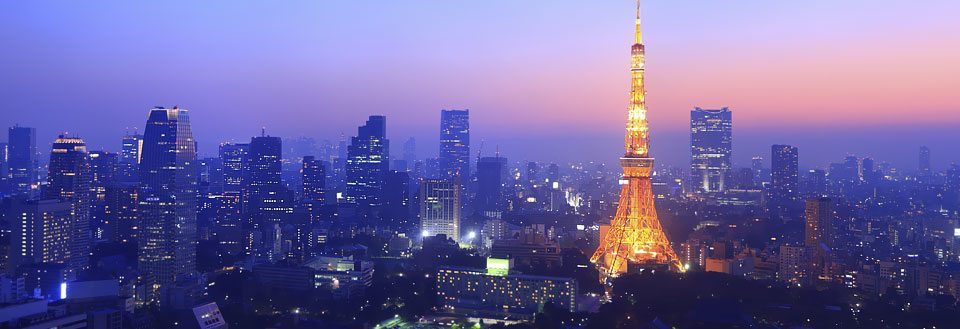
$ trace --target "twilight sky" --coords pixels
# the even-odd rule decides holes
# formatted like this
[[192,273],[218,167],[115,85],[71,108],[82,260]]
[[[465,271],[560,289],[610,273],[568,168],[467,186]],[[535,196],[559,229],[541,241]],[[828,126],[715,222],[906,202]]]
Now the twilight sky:
[[[94,149],[118,150],[120,137],[127,128],[143,127],[149,107],[178,105],[189,110],[202,153],[212,154],[220,141],[245,141],[265,126],[272,135],[335,139],[341,132],[351,136],[369,114],[388,115],[388,132],[397,152],[404,139],[415,135],[421,156],[435,156],[440,108],[470,108],[475,146],[483,138],[487,155],[497,146],[512,160],[595,160],[613,163],[622,151],[633,15],[633,1],[522,0],[451,1],[447,0],[329,0],[269,2],[237,1],[4,1],[0,4],[0,125],[37,126],[40,146],[46,150],[57,132],[67,131],[85,138]],[[821,167],[849,153],[873,157],[913,171],[919,145],[930,145],[938,170],[960,158],[955,146],[960,137],[960,19],[960,0],[737,1],[649,0],[644,2],[644,25],[648,56],[648,93],[655,157],[668,164],[686,164],[689,150],[689,109],[728,106],[734,111],[735,161],[744,165],[755,153],[768,157],[770,143],[798,144],[803,167]]]

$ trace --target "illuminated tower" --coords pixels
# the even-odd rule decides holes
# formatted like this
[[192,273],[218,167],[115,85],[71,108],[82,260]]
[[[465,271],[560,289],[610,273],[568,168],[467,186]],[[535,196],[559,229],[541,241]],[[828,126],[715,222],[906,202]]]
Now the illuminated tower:
[[651,186],[651,177],[654,159],[649,156],[649,130],[646,116],[644,80],[645,50],[642,41],[640,18],[640,7],[638,0],[635,40],[632,49],[632,59],[631,72],[632,82],[625,141],[626,152],[620,161],[624,171],[621,187],[618,209],[610,224],[601,228],[600,244],[590,260],[600,265],[601,282],[627,272],[629,268],[639,266],[664,267],[679,271],[684,270],[661,226],[655,209]]

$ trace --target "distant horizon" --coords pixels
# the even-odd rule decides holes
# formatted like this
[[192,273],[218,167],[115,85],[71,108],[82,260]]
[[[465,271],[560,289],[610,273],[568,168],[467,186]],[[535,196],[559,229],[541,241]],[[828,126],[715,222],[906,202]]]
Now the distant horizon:
[[[590,3],[536,0],[451,4],[433,0],[418,0],[401,3],[350,2],[344,3],[291,2],[287,7],[248,3],[63,3],[57,7],[27,2],[0,3],[0,35],[15,51],[0,53],[2,126],[20,125],[38,128],[38,147],[42,153],[62,130],[84,138],[93,149],[117,150],[124,130],[143,127],[149,107],[178,105],[190,111],[201,154],[213,155],[219,142],[247,140],[265,126],[269,135],[335,140],[341,133],[350,137],[369,114],[386,114],[389,139],[417,138],[419,157],[436,155],[440,109],[471,109],[472,154],[484,139],[484,154],[492,154],[497,145],[510,160],[615,162],[622,151],[633,1]],[[906,172],[915,171],[919,146],[930,146],[937,170],[960,160],[950,141],[960,140],[960,113],[954,96],[960,69],[960,24],[949,14],[960,11],[960,2],[941,0],[905,3],[895,1],[774,3],[754,0],[732,3],[689,3],[647,1],[643,16],[648,59],[648,94],[654,158],[661,164],[684,167],[689,159],[689,110],[728,106],[733,112],[735,167],[746,167],[754,154],[769,158],[769,145],[781,143],[799,146],[801,168],[824,168],[849,153],[891,163]],[[175,17],[177,24],[163,23],[162,17]]]
[[[826,126],[810,130],[811,138],[799,141],[795,135],[796,131],[762,131],[742,132],[736,128],[736,111],[731,109],[734,113],[734,167],[743,168],[750,167],[752,156],[763,156],[765,167],[769,168],[770,147],[775,144],[787,144],[799,147],[800,169],[827,169],[829,164],[842,162],[845,156],[852,155],[862,158],[869,157],[879,163],[890,163],[902,173],[910,174],[917,170],[920,146],[931,148],[933,169],[937,171],[945,170],[959,159],[948,152],[954,144],[949,140],[960,138],[960,132],[953,132],[951,126],[915,127],[911,130],[896,127],[848,129],[848,134],[825,136],[823,132],[832,128]],[[548,135],[533,135],[513,139],[511,144],[496,143],[499,139],[485,138],[472,128],[471,158],[475,159],[482,140],[483,142],[482,156],[493,156],[497,151],[510,161],[531,161],[549,163],[599,162],[615,166],[624,148],[614,143],[622,143],[623,135],[589,136],[583,135],[571,140],[563,140],[564,136]],[[658,166],[685,167],[689,165],[689,134],[685,132],[673,132],[661,133],[655,131],[651,154],[657,161]],[[222,143],[248,143],[251,137],[259,136],[263,128],[268,136],[280,137],[284,139],[312,138],[320,145],[326,140],[336,145],[339,134],[332,136],[285,135],[273,133],[269,127],[260,127],[246,137],[241,136],[210,141],[207,133],[193,129],[198,143],[198,157],[216,157],[218,146]],[[402,143],[411,137],[416,139],[417,158],[422,159],[436,157],[439,143],[439,110],[437,110],[437,134],[415,136],[394,134],[389,115],[387,121],[388,138],[391,142],[391,156],[402,156]],[[120,151],[121,139],[125,132],[106,138],[100,135],[95,138],[67,131],[68,135],[83,138],[89,150],[116,152]],[[37,149],[45,159],[55,138],[64,132],[51,132],[39,127],[20,124],[20,126],[37,128]],[[894,140],[899,143],[914,143],[914,146],[898,150],[899,157],[886,158],[880,155],[887,151],[884,146]],[[921,143],[923,138],[911,137],[920,133],[949,136],[936,143]],[[898,130],[898,134],[873,136],[871,140],[868,131],[878,130]],[[570,147],[590,149],[589,153],[579,152],[573,155],[553,149],[564,150]],[[192,125],[197,123],[193,116],[196,112],[181,106],[190,112]],[[355,131],[344,132],[346,139],[356,135]],[[130,133],[143,131],[142,127],[128,129]],[[841,135],[840,146],[831,143]],[[5,141],[6,133],[0,140]]]

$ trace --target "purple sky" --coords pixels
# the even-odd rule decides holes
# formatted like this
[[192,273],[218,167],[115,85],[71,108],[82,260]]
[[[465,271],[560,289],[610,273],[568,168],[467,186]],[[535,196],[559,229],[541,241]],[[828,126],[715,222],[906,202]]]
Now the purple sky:
[[[0,39],[5,47],[0,59],[0,125],[37,126],[44,149],[58,132],[67,131],[84,137],[94,149],[116,150],[125,129],[143,126],[148,108],[158,105],[190,108],[195,133],[203,152],[211,155],[219,141],[246,140],[265,126],[272,135],[335,139],[341,132],[351,136],[369,113],[388,115],[388,131],[397,148],[408,136],[417,136],[421,157],[435,154],[440,108],[470,108],[475,144],[485,139],[488,153],[497,145],[509,158],[552,161],[593,160],[612,162],[620,154],[627,99],[629,54],[633,21],[631,1],[517,0],[458,1],[428,0],[384,1],[328,1],[238,2],[7,1],[0,4]],[[960,2],[949,0],[909,1],[681,1],[651,0],[644,3],[645,36],[648,50],[648,86],[655,155],[664,163],[685,164],[688,150],[688,111],[693,107],[729,106],[734,112],[736,162],[743,165],[754,154],[768,155],[770,143],[786,143],[800,146],[802,166],[824,166],[849,152],[872,157],[913,170],[919,145],[930,145],[939,169],[960,158],[954,144],[960,139],[957,97],[960,93]]]

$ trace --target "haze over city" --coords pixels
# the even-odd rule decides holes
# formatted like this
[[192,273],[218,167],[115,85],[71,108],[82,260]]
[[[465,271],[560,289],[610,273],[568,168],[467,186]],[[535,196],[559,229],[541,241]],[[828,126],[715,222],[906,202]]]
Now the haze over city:
[[[423,146],[436,143],[436,111],[447,108],[471,108],[474,148],[484,139],[486,153],[523,154],[522,160],[615,162],[622,138],[628,64],[623,42],[631,34],[622,27],[631,23],[620,1],[489,1],[459,2],[418,0],[398,2],[377,1],[260,3],[212,2],[117,3],[106,1],[49,4],[11,1],[0,4],[0,37],[8,50],[0,55],[1,125],[36,126],[44,150],[58,133],[67,131],[102,149],[118,151],[117,136],[142,125],[145,111],[155,105],[177,105],[190,110],[201,154],[214,154],[220,141],[244,141],[264,127],[271,135],[337,140],[341,132],[349,137],[368,114],[386,114],[395,154],[400,141],[415,136]],[[800,147],[802,167],[820,167],[851,152],[910,169],[920,144],[934,149],[933,166],[940,168],[960,159],[959,153],[947,151],[959,137],[960,115],[955,103],[960,69],[960,23],[954,17],[960,8],[957,1],[825,1],[777,2],[756,0],[729,2],[651,1],[644,4],[646,31],[649,103],[654,155],[663,164],[686,166],[689,141],[688,112],[696,106],[707,108],[730,107],[734,112],[734,163],[745,166],[753,155],[766,155],[770,143],[788,143]],[[434,147],[419,147],[420,156],[436,156]]]
[[0,2],[0,124],[7,134],[0,136],[0,328],[176,329],[664,329],[903,329],[960,328],[960,119],[957,100],[960,72],[960,1],[823,1],[566,0],[186,2]]

